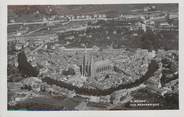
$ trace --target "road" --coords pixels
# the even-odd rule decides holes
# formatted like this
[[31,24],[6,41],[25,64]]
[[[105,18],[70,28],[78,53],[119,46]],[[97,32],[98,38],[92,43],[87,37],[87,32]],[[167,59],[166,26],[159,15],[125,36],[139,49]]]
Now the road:
[[30,22],[18,22],[12,23],[8,23],[8,26],[15,25],[27,25],[40,24],[54,23],[62,23],[60,22],[64,23],[66,21],[62,20],[56,20],[52,21],[44,21]]
[[27,25],[40,24],[44,24],[59,23],[65,23],[63,24],[67,23],[66,24],[72,21],[79,21],[94,20],[110,20],[117,19],[120,17],[116,17],[114,18],[99,18],[85,19],[69,19],[68,21],[60,20],[49,21],[45,21],[31,22],[22,22],[8,23],[8,26],[15,25]]

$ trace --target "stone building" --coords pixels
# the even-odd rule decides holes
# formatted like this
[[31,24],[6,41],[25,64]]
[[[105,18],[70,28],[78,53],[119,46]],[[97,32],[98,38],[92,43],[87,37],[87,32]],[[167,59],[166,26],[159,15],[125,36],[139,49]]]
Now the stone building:
[[87,77],[93,78],[97,76],[99,76],[97,75],[101,73],[112,72],[114,70],[113,63],[109,60],[108,59],[95,62],[94,61],[93,56],[88,56],[90,55],[85,54],[82,61],[81,75]]

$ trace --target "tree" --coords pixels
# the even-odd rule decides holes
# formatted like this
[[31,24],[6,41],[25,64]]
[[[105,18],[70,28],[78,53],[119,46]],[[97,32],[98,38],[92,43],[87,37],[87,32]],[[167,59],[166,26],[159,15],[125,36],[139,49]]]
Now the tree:
[[18,55],[18,68],[20,73],[25,77],[29,77],[33,76],[36,77],[39,73],[40,72],[33,67],[32,66],[28,61],[27,63],[27,58],[24,52],[25,51],[21,51]]
[[154,50],[160,48],[160,37],[153,32],[149,31],[151,32],[146,32],[142,35],[140,39],[141,43],[141,48],[150,50]]

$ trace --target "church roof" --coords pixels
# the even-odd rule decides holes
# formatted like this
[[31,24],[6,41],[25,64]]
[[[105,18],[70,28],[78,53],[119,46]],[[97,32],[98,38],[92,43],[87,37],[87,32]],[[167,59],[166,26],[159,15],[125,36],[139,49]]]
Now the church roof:
[[113,63],[108,59],[107,60],[103,60],[95,62],[95,66],[101,66],[111,64]]

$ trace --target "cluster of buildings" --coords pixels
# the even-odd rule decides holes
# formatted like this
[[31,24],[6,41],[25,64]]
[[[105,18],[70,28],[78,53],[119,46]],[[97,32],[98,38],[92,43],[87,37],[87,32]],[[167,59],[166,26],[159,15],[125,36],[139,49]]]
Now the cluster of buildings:
[[[172,19],[164,14],[156,13],[156,15],[149,15],[149,18],[145,18],[146,14],[130,15],[121,15],[116,18],[108,18],[105,14],[83,15],[72,15],[60,16],[61,19],[68,19],[74,22],[73,26],[62,31],[58,35],[57,31],[52,34],[29,36],[20,35],[8,37],[8,51],[15,51],[17,52],[23,48],[28,49],[32,56],[27,55],[28,60],[32,65],[33,67],[40,66],[40,72],[39,77],[50,77],[57,81],[61,81],[70,85],[81,87],[94,88],[103,90],[118,86],[122,84],[133,82],[137,80],[147,72],[149,63],[156,55],[155,51],[148,52],[148,50],[138,49],[135,51],[131,52],[121,47],[118,49],[113,49],[113,43],[120,43],[120,41],[124,39],[124,33],[137,31],[141,30],[146,33],[148,30],[157,31],[178,31],[178,22],[177,18]],[[127,89],[115,92],[110,96],[110,95],[102,97],[94,96],[87,96],[90,102],[111,102],[110,99],[112,95],[116,99],[111,103],[118,104],[129,96]],[[158,91],[162,93],[167,90],[160,90],[161,86],[160,79],[162,76],[162,69],[160,68],[145,84],[149,90],[150,89]],[[44,87],[48,84],[43,84],[39,78],[35,78],[28,78],[22,81],[23,85],[32,87],[34,91],[40,92],[45,90]],[[48,91],[60,95],[65,95],[72,98],[77,94],[73,91],[67,90],[58,87],[54,85],[55,86],[49,86]],[[84,20],[102,20],[105,22],[102,26],[98,21],[91,25],[88,24],[76,26],[75,21],[82,21]],[[174,80],[166,84],[165,88],[172,90],[177,91],[178,80]],[[66,48],[71,43],[78,44],[82,44],[83,48],[78,47]],[[105,49],[100,48],[96,45],[100,42],[104,42],[106,46]],[[145,12],[156,9],[155,6],[143,8]],[[92,41],[92,47],[86,48],[86,45]],[[29,29],[22,29],[22,34],[27,33]],[[67,72],[72,69],[72,74],[64,74],[63,71]],[[49,20],[54,21],[58,17],[52,16]],[[43,21],[48,21],[47,18],[43,18]],[[52,29],[56,31],[57,26]],[[115,67],[118,69],[116,72]],[[109,41],[109,43],[105,43]]]
[[69,20],[73,21],[78,20],[95,20],[106,19],[107,18],[106,14],[95,14],[91,15],[67,15],[63,17],[67,17]]
[[41,45],[41,44],[54,42],[57,40],[58,36],[54,34],[46,34],[48,35],[44,35],[28,36],[16,36],[8,37],[8,51],[18,51],[22,49],[22,47],[25,48],[34,49]]

